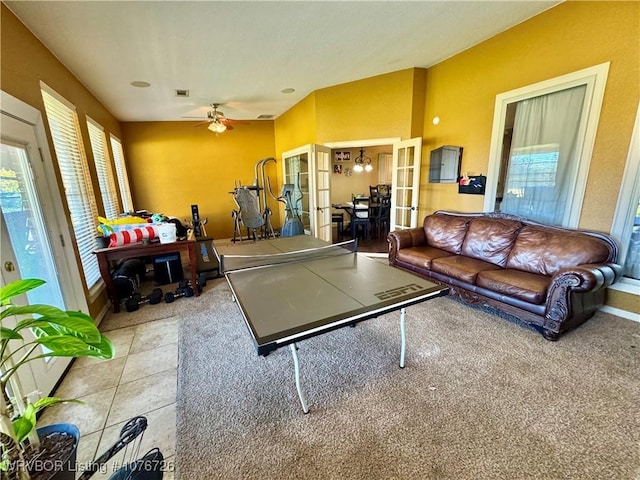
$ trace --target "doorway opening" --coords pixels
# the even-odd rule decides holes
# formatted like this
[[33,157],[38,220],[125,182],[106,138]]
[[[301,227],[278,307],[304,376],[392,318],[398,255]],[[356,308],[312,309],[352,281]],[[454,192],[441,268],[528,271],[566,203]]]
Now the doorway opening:
[[[393,143],[399,140],[395,138],[325,143],[324,145],[331,148],[331,169],[330,194],[331,206],[343,205],[353,202],[353,198],[370,199],[374,190],[391,192],[392,186],[392,161]],[[358,250],[363,252],[385,254],[389,251],[384,228],[371,227],[371,221],[366,230],[360,226],[357,231],[359,236]],[[344,209],[332,207],[332,239],[334,243],[352,238],[352,231],[350,227],[350,217]],[[361,154],[361,149],[366,163],[373,167],[369,169],[364,168],[360,171],[354,169]]]

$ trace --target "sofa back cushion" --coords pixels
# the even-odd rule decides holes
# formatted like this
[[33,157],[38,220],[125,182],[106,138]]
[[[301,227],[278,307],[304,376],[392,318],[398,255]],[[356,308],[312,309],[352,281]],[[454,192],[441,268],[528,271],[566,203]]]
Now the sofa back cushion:
[[517,237],[518,231],[523,227],[520,222],[512,220],[493,218],[474,218],[470,221],[467,233],[463,243],[461,253],[466,256],[482,260],[505,268],[511,250]]
[[536,226],[525,226],[520,231],[507,262],[507,267],[545,275],[552,275],[562,268],[586,264],[607,262],[610,254],[609,249],[605,242],[591,236],[577,232],[563,232]]
[[425,218],[423,225],[427,239],[428,245],[437,248],[456,254],[460,254],[463,241],[466,235],[469,218],[460,216],[436,214],[438,215],[430,215]]

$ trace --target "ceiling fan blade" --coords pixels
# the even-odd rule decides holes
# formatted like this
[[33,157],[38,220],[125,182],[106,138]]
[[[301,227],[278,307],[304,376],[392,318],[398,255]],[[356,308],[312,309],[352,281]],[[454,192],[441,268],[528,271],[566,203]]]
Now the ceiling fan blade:
[[235,128],[231,125],[226,123],[224,123],[226,127],[227,130],[232,130]]
[[195,124],[194,127],[195,127],[211,123],[211,121],[209,120],[204,120],[206,121],[202,121]]

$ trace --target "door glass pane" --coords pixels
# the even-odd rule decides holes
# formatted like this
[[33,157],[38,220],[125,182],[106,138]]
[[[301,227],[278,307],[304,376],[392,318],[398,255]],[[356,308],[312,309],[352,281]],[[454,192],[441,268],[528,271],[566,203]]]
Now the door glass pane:
[[406,165],[408,166],[412,166],[414,161],[415,151],[414,147],[408,147],[406,150],[406,158],[407,156]]
[[403,148],[398,150],[398,167],[404,167],[407,165],[406,156],[406,149]]
[[11,145],[3,142],[0,146],[0,203],[2,218],[6,225],[10,242],[15,254],[21,278],[35,278],[46,280],[46,284],[27,293],[29,303],[46,303],[63,309],[65,308],[50,247],[50,243],[45,226],[26,149],[22,146]]
[[294,209],[294,214],[299,215],[305,229],[309,232],[311,227],[310,220],[309,173],[309,160],[307,152],[289,157],[284,159],[286,167],[285,178],[285,183],[294,185],[293,191],[291,195],[292,204]]
[[397,187],[400,188],[407,186],[406,179],[406,170],[403,168],[397,170]]
[[413,183],[413,173],[414,171],[412,167],[408,167],[406,171],[406,186],[411,187],[412,187]]

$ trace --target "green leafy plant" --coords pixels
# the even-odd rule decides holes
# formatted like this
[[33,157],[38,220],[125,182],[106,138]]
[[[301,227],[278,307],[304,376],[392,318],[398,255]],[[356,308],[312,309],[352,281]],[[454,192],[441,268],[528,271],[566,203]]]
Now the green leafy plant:
[[[20,397],[21,393],[14,391],[14,402],[9,396],[8,389],[12,377],[29,362],[50,357],[91,357],[103,359],[113,358],[114,349],[110,340],[101,334],[90,316],[81,312],[65,311],[51,305],[37,304],[20,306],[13,303],[15,298],[28,292],[44,284],[44,280],[34,279],[21,279],[0,288],[0,440],[0,471],[7,471],[12,463],[24,465],[25,444],[27,439],[32,450],[38,450],[39,446],[36,430],[36,415],[41,409],[57,404],[77,400],[67,400],[51,397],[44,397],[33,403],[24,403]],[[25,470],[17,473],[16,478],[29,479]],[[29,330],[33,335],[24,335]]]

